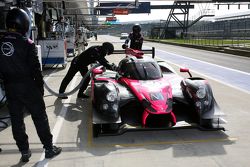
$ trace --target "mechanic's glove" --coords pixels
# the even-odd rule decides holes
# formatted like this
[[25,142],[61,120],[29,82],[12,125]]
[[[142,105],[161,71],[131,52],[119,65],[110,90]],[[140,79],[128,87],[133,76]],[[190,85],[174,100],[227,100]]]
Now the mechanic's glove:
[[122,47],[124,49],[128,48],[128,45],[127,44],[123,44]]

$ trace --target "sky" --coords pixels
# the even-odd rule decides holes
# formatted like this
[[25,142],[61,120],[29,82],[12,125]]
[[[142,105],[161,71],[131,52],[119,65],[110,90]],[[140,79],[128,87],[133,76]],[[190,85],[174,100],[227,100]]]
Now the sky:
[[[238,8],[238,5],[230,5],[230,9],[229,10],[227,5],[220,6],[218,10],[217,5],[209,3],[201,3],[199,4],[195,4],[195,8],[194,9],[190,9],[190,14],[189,19],[195,19],[199,13],[205,9],[213,9],[214,11],[215,16],[224,16],[224,15],[236,13],[248,11],[250,12],[250,9],[248,9],[248,5],[241,5],[239,10]],[[128,22],[132,21],[134,22],[158,20],[166,20],[169,14],[169,11],[171,10],[165,9],[163,10],[157,9],[153,10],[152,9],[150,14],[139,14],[119,15],[115,15],[116,19],[117,17],[118,22]],[[150,1],[151,3],[151,5],[170,5],[174,3],[171,1]],[[105,19],[105,17],[101,18],[100,19],[100,20]],[[203,19],[207,19],[209,18],[205,18]]]

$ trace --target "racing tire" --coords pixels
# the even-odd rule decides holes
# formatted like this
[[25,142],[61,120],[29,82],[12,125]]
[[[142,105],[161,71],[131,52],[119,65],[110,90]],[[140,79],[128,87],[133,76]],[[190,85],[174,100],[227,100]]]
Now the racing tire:
[[210,129],[213,128],[213,120],[211,119],[201,119],[200,124],[201,127],[206,129]]
[[93,131],[92,131],[94,139],[95,137],[96,139],[99,135],[101,131],[101,125],[99,124],[93,124],[92,127]]
[[112,123],[110,124],[106,124],[106,126],[105,126],[107,129],[107,131],[116,132],[119,130],[120,125],[116,123]]

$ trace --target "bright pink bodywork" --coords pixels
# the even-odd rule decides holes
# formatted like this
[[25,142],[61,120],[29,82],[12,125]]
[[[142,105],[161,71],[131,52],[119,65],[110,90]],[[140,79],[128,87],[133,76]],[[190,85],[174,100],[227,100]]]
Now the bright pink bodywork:
[[[126,78],[123,77],[119,79],[119,82],[125,83],[141,103],[143,99],[147,99],[151,104],[151,107],[157,112],[153,112],[146,108],[143,113],[142,118],[142,126],[145,127],[147,118],[150,114],[159,114],[163,115],[170,114],[171,118],[171,122],[172,122],[174,126],[176,123],[176,118],[172,111],[172,107],[171,105],[171,110],[167,110],[169,106],[168,107],[167,101],[168,99],[172,99],[172,90],[171,86],[167,80],[166,78],[163,78],[155,80],[149,80],[143,81],[133,80]],[[150,94],[152,93],[161,93],[161,94],[163,98],[158,100],[151,100]]]
[[[172,79],[173,76],[169,75],[169,77],[163,77],[159,79],[153,80],[135,80],[124,77],[120,77],[118,80],[104,77],[100,77],[96,79],[99,80],[104,80],[115,83],[119,83],[123,85],[127,85],[130,89],[132,93],[136,96],[139,101],[141,102],[145,99],[150,102],[151,106],[155,112],[150,111],[148,108],[145,108],[142,115],[142,127],[145,127],[147,119],[150,114],[157,115],[168,115],[170,116],[171,126],[174,126],[176,123],[176,118],[172,110],[172,102],[169,107],[168,103],[168,99],[172,99],[172,87],[169,81],[170,77]],[[143,54],[143,52],[127,48],[125,52],[127,55],[134,56],[138,58],[142,58]],[[162,98],[152,100],[150,96],[155,93],[160,94]],[[96,71],[92,71],[96,74],[100,74],[101,73],[100,69],[93,69]],[[94,85],[94,81],[92,81],[92,89]]]

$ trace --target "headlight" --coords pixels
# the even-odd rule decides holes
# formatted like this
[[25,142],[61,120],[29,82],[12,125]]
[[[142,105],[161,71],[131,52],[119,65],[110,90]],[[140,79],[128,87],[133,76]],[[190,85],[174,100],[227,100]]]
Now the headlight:
[[106,99],[110,102],[114,102],[117,98],[117,96],[116,92],[110,92],[106,95]]
[[204,103],[204,105],[209,105],[209,101],[205,100]]
[[104,109],[102,110],[107,110],[109,108],[108,104],[103,104],[102,108]]
[[112,106],[113,110],[117,111],[118,110],[118,106],[119,105],[115,104]]
[[201,99],[205,97],[206,95],[206,90],[204,86],[203,86],[199,87],[199,88],[196,93],[196,96]]
[[202,102],[198,101],[195,103],[196,107],[200,108],[201,107],[201,103]]

